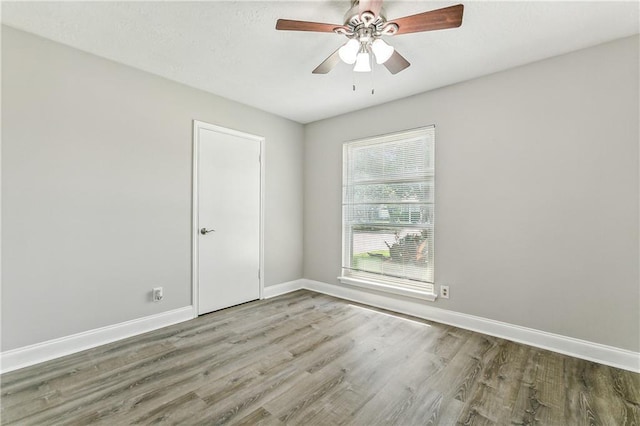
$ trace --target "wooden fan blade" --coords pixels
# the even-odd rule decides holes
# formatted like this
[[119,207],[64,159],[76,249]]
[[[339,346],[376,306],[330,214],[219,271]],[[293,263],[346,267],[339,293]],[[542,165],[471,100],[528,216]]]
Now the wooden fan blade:
[[397,24],[399,28],[395,35],[436,30],[459,27],[462,23],[464,5],[459,4],[458,5],[426,12],[397,19],[391,22]]
[[396,74],[410,66],[410,63],[401,55],[396,51],[394,51],[393,55],[383,64],[392,74]]
[[291,20],[283,19],[278,19],[276,26],[276,30],[302,31],[323,32],[334,32],[335,29],[340,28],[344,28],[344,26],[335,24],[320,23],[304,21]]
[[378,18],[382,5],[382,0],[359,0],[359,14],[362,14],[364,12],[372,12]]
[[340,61],[339,53],[339,49],[334,52],[320,64],[317,68],[312,71],[312,73],[317,74],[326,74],[332,70]]

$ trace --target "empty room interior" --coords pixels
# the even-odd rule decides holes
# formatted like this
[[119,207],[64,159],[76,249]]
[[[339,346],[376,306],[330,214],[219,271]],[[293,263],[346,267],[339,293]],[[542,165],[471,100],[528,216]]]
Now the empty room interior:
[[364,425],[636,425],[640,423],[640,9],[637,1],[474,1],[319,0],[313,1],[1,2],[1,244],[0,425],[125,424]]

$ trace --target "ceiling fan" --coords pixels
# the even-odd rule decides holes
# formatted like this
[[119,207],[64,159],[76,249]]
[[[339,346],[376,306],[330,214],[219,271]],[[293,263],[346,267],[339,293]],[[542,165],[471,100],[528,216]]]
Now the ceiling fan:
[[383,64],[393,75],[409,67],[410,63],[391,46],[383,40],[381,36],[389,36],[459,27],[462,23],[463,10],[464,6],[461,4],[404,17],[388,21],[382,5],[382,0],[351,0],[351,7],[345,15],[343,25],[283,19],[277,20],[276,30],[324,32],[331,32],[346,36],[348,40],[345,44],[335,51],[316,68],[312,72],[316,74],[325,74],[332,70],[337,64],[341,60],[348,64],[355,64],[354,72],[371,72],[371,56],[374,56],[377,64]]

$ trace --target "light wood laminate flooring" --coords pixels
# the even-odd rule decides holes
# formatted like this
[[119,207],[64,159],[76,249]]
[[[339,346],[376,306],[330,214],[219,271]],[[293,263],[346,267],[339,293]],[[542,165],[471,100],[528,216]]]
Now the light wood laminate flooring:
[[202,316],[193,320],[9,373],[1,376],[1,423],[8,425],[126,424],[349,425],[640,425],[640,375],[481,334],[376,309],[308,291],[299,291],[271,299],[249,303]]

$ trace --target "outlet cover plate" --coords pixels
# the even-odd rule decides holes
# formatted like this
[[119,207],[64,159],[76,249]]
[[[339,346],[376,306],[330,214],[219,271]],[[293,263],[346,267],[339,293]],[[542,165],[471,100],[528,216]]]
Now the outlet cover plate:
[[442,297],[444,299],[448,299],[450,295],[449,288],[449,286],[445,285],[441,285],[440,288],[440,297]]

